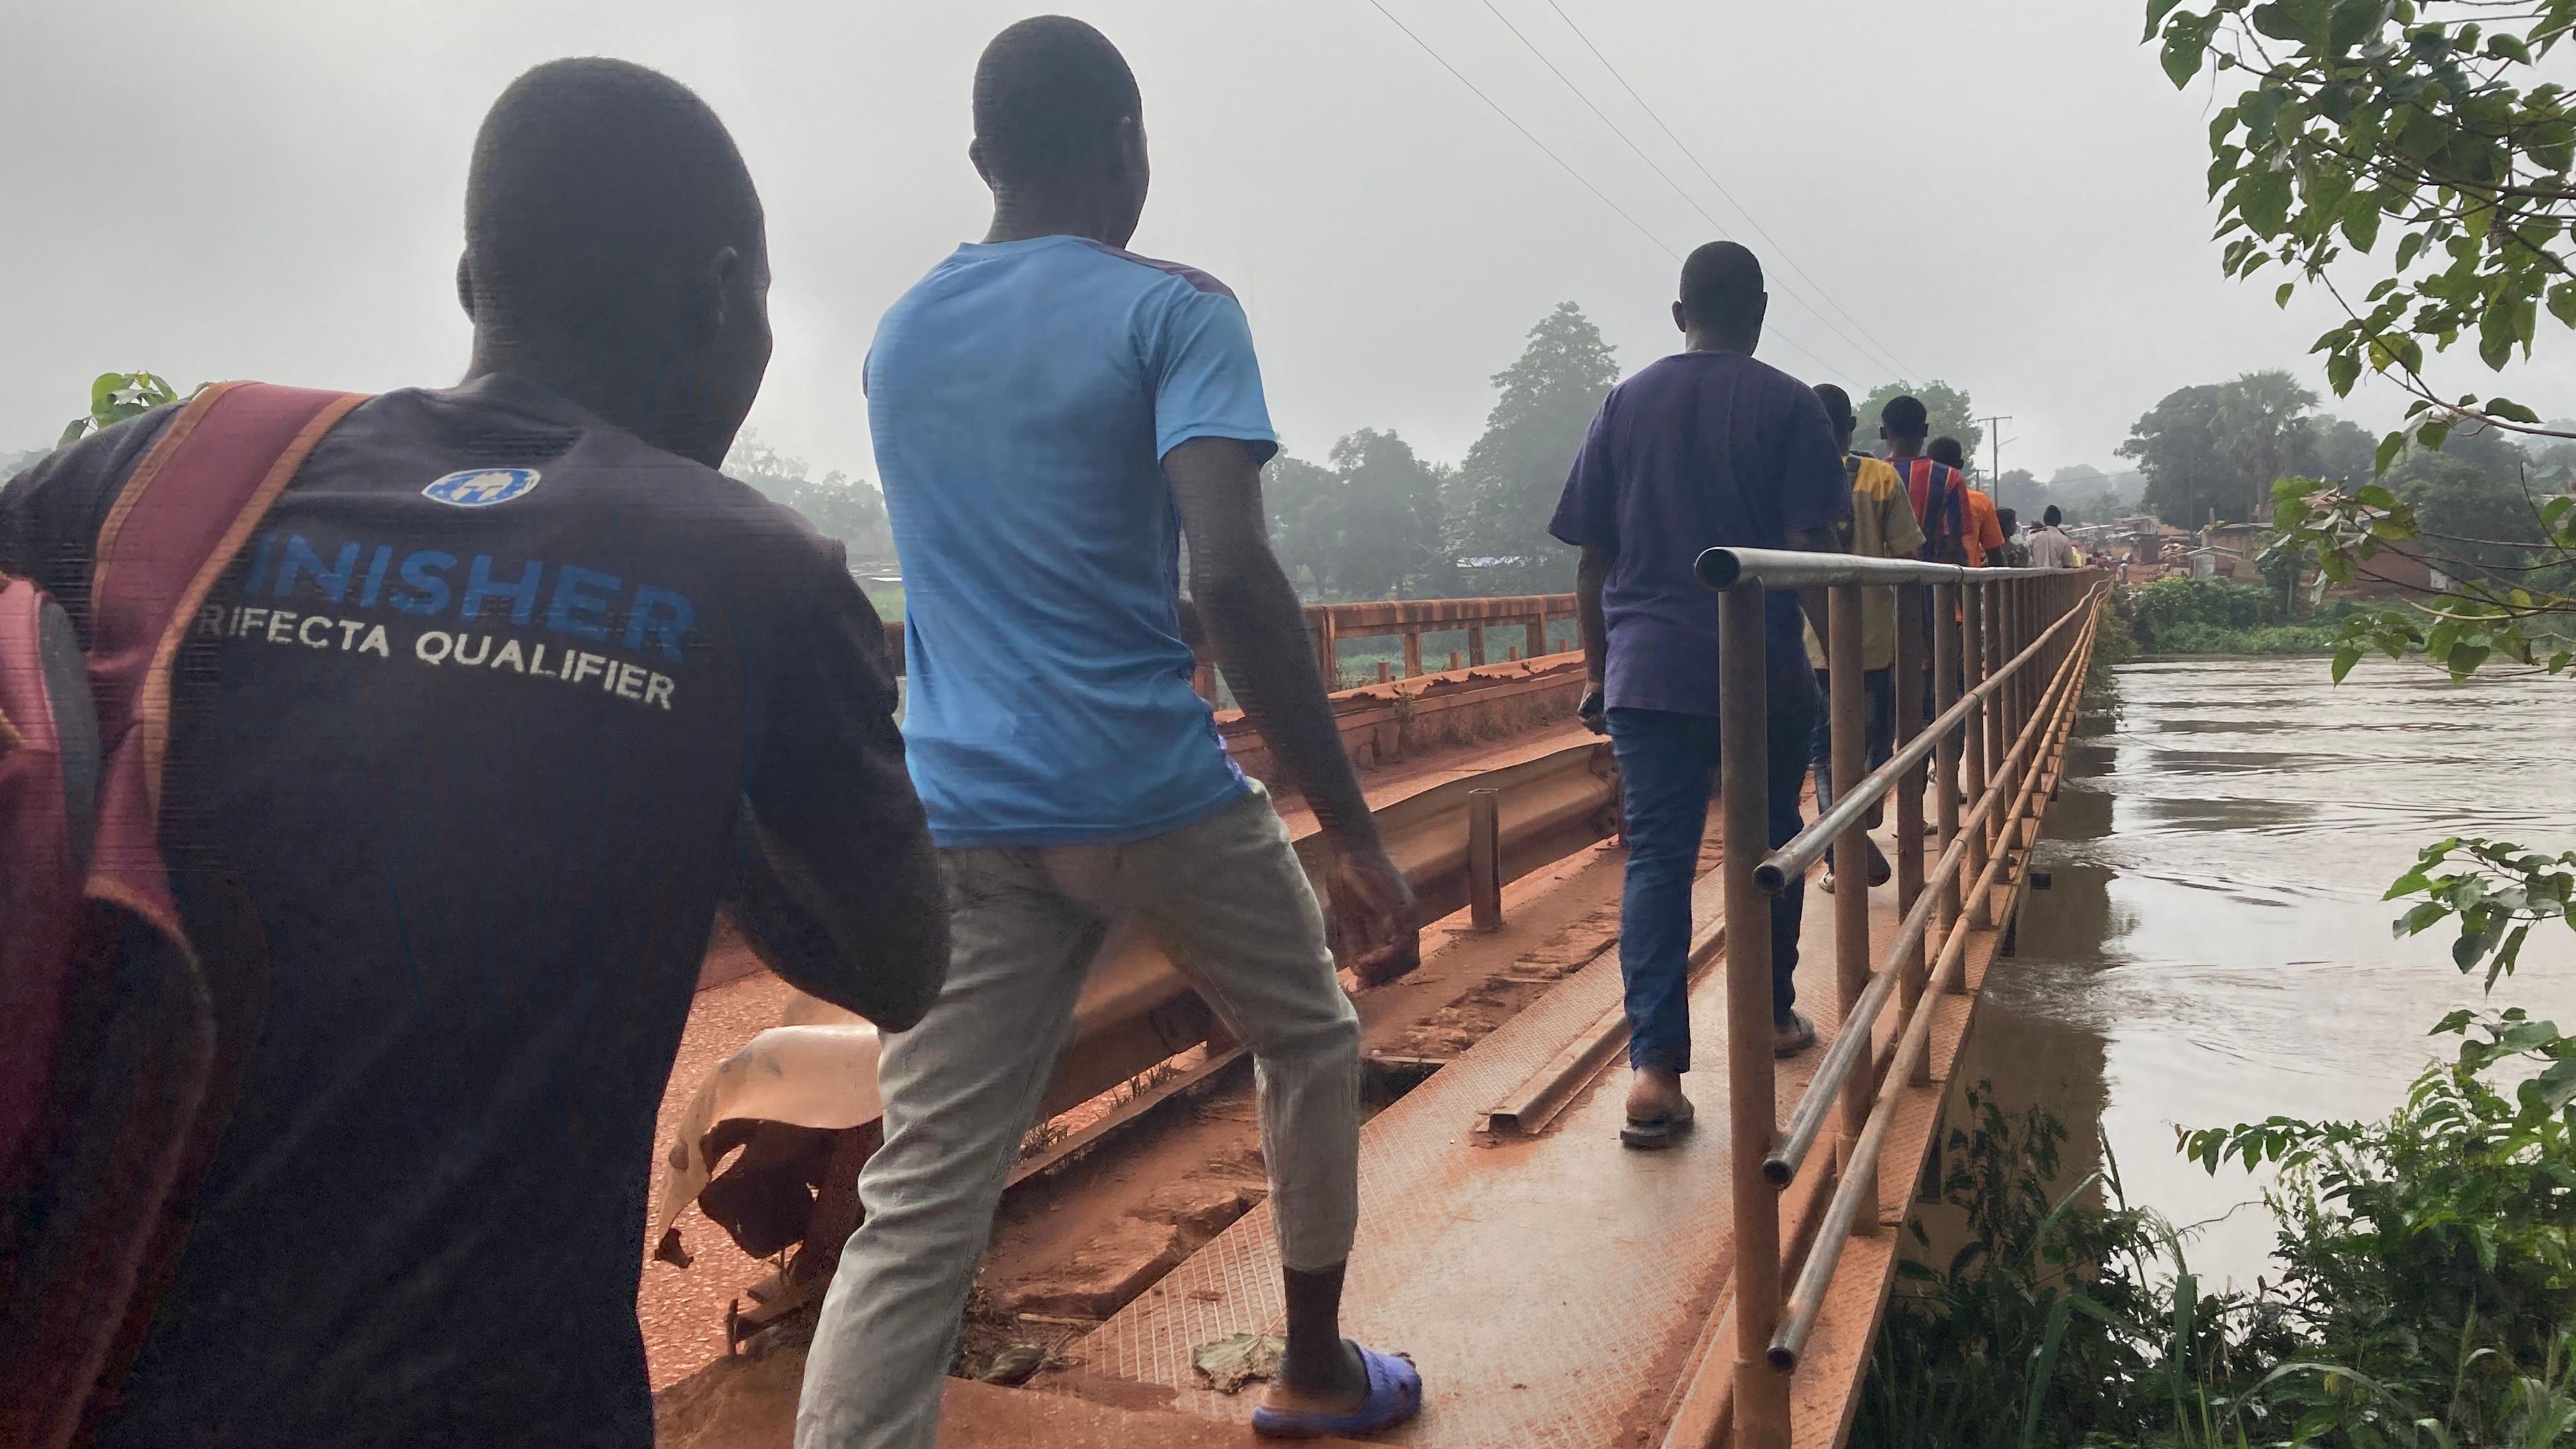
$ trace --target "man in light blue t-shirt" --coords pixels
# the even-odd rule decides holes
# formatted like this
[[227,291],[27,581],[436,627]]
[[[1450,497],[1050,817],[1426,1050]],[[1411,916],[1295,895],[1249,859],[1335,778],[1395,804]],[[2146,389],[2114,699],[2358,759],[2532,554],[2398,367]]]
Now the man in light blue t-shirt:
[[996,196],[991,232],[933,267],[882,319],[865,371],[871,424],[906,585],[907,751],[950,885],[952,956],[944,990],[919,1026],[886,1036],[880,1067],[886,1137],[858,1181],[864,1216],[829,1290],[808,1363],[796,1435],[801,1449],[930,1449],[962,1308],[1006,1175],[1054,1072],[1086,970],[1114,922],[1148,925],[1253,1055],[1287,1308],[1284,1365],[1253,1425],[1268,1434],[1367,1434],[1418,1411],[1421,1383],[1408,1361],[1342,1340],[1337,1309],[1357,1217],[1358,1019],[1339,983],[1321,909],[1268,796],[1235,767],[1191,683],[1193,655],[1180,630],[1180,537],[1190,540],[1190,589],[1237,695],[1335,849],[1327,883],[1343,945],[1364,983],[1399,970],[1412,937],[1410,894],[1381,846],[1309,653],[1298,601],[1267,543],[1258,469],[1277,450],[1243,308],[1213,277],[1122,250],[1141,213],[1148,175],[1136,82],[1114,46],[1080,21],[1045,16],[1009,27],[986,49],[975,74],[973,159]]

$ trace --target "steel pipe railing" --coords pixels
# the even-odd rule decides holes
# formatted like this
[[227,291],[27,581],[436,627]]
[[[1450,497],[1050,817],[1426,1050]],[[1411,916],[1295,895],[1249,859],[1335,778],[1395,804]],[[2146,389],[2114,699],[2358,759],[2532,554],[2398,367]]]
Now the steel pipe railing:
[[[1991,922],[1997,883],[2017,879],[2029,817],[2068,727],[2105,592],[2099,573],[2030,569],[1986,569],[1767,550],[1715,549],[1701,554],[1696,574],[1720,595],[1720,800],[1724,825],[1730,1120],[1735,1258],[1730,1399],[1738,1444],[1753,1449],[1786,1446],[1790,1427],[1787,1377],[1816,1319],[1846,1236],[1878,1230],[1876,1177],[1897,1104],[1910,1087],[1929,1082],[1937,994],[1966,987],[1968,946]],[[1768,783],[1763,598],[1768,589],[1826,590],[1827,763],[1836,799],[1816,820],[1776,846],[1765,837]],[[1786,1125],[1777,1119],[1768,897],[1802,876],[1829,847],[1836,857],[1834,978],[1842,1022]],[[1899,732],[1886,761],[1868,768],[1863,610],[1872,587],[1893,592],[1901,627],[1894,660]],[[1778,1188],[1797,1176],[1828,1121],[1839,1122],[1833,1190],[1793,1291],[1783,1280],[1782,1241],[1789,1236]],[[1866,821],[1895,797],[1898,931],[1882,952],[1870,950]],[[1878,1052],[1873,1028],[1901,1001],[1887,1052]],[[1937,851],[1922,839],[1926,815],[1935,822]]]
[[[1838,842],[1839,834],[1864,818],[1870,808],[1889,796],[1908,773],[1932,752],[1941,736],[1956,726],[1977,703],[2001,693],[2011,676],[1999,672],[1933,721],[1930,730],[1918,734],[1877,769],[1853,784],[1848,794],[1837,780],[1833,805],[1786,844],[1768,854],[1754,871],[1756,887],[1775,895],[1790,881],[1800,876]],[[2079,620],[2079,613],[2071,611],[2050,628],[2048,635],[2026,648],[2004,667],[2016,671],[2038,660],[2049,637]]]
[[1745,548],[1718,547],[1704,550],[1695,561],[1694,571],[1701,584],[1719,592],[1746,581],[1768,589],[1827,587],[1843,584],[1917,584],[2067,577],[2074,571],[2042,568],[1975,568],[1910,560],[1874,558],[1854,555]]
[[[1875,1194],[1865,1174],[1846,1174],[1829,1203],[1794,1290],[1787,1297],[1777,1329],[1766,1349],[1766,1359],[1774,1370],[1792,1371],[1819,1313],[1846,1242],[1863,1207],[1875,1208]],[[2034,806],[2038,783],[2047,772],[2037,767],[2050,749],[2060,749],[2072,722],[2072,665],[2088,654],[2099,611],[2089,618],[2079,643],[2039,704],[2015,753],[2039,737],[2048,739],[2014,781],[2012,807],[2001,823],[2006,834],[2019,828]],[[1928,1061],[1933,1012],[1917,1011],[1906,1025],[1866,1121],[1852,1149],[1854,1161],[1872,1161],[1881,1150],[1916,1065]],[[1962,974],[1970,930],[1962,923],[1954,927],[1933,974],[1937,983]],[[1992,892],[2010,858],[2010,850],[1998,850],[1974,885],[1979,894]]]
[[[1861,1080],[1851,1070],[1865,1051],[1872,1025],[1902,973],[1907,955],[1925,940],[1936,899],[1926,895],[1907,911],[1876,972],[1838,1027],[1836,1039],[1827,1051],[1764,1166],[1765,1176],[1778,1185],[1792,1180],[1832,1106],[1837,1090],[1847,1082]],[[2002,765],[2002,777],[2018,780],[2039,738],[2039,726],[2051,716],[2046,705],[2058,701],[2074,656],[2070,653],[2048,685],[2042,710],[2029,721]],[[1981,828],[1993,811],[2000,792],[1989,792],[1960,823],[1962,829]],[[1957,871],[1965,843],[1954,841],[1932,869],[1937,878]],[[2072,611],[2067,618],[2084,617]]]

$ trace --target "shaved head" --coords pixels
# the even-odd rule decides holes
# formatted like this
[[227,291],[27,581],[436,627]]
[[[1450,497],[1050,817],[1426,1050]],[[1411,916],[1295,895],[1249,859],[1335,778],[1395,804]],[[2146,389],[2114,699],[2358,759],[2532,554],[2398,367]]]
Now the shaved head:
[[458,273],[459,297],[477,328],[475,374],[506,372],[536,379],[663,447],[712,464],[721,460],[757,392],[772,347],[766,308],[768,277],[762,208],[745,163],[723,123],[693,91],[658,72],[622,60],[577,57],[536,66],[516,79],[491,106],[476,136],[466,191],[466,248]]

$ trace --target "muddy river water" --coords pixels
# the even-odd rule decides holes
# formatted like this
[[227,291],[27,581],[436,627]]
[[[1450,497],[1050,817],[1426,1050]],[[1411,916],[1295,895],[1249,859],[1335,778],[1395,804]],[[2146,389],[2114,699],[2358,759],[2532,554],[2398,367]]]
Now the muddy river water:
[[[2243,1281],[2264,1269],[2272,1233],[2254,1180],[2230,1168],[2213,1177],[2175,1154],[2175,1127],[2220,1125],[2270,1116],[2375,1117],[2395,1107],[2414,1075],[2453,1040],[2425,1033],[2451,1007],[2481,1002],[2480,977],[2463,977],[2449,962],[2447,930],[2393,940],[2383,890],[2425,844],[2451,834],[2492,834],[2554,851],[2576,846],[2576,682],[2538,680],[2452,684],[2421,671],[2366,664],[2333,687],[2323,659],[2144,662],[2117,671],[2116,708],[2089,716],[2071,746],[2064,784],[2038,864],[2054,881],[2026,907],[2017,952],[1989,974],[1966,1076],[1991,1078],[2006,1104],[2048,1101],[2074,1132],[2074,1149],[2110,1148],[2130,1197],[2198,1229],[2190,1244],[2195,1270]],[[2493,1005],[2521,1005],[2576,1029],[2576,932],[2536,932],[2518,976],[2498,982]]]

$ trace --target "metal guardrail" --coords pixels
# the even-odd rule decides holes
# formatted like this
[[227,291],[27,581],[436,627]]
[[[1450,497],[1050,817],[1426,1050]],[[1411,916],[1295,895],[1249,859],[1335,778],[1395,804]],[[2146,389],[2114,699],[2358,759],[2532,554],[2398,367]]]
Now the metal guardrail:
[[[1789,1380],[1850,1234],[1877,1231],[1875,1164],[1905,1090],[1929,1083],[1930,998],[1963,980],[1970,933],[1992,925],[1990,899],[2022,847],[2043,765],[2068,732],[2108,584],[2099,570],[1983,569],[1783,551],[1711,549],[1698,559],[1697,576],[1720,595],[1720,758],[1734,1235],[1732,1416],[1740,1449],[1785,1449],[1790,1440]],[[1866,818],[1892,800],[1896,817],[1898,933],[1873,970],[1867,890],[1844,888],[1833,896],[1836,995],[1842,1024],[1784,1131],[1778,1122],[1772,1035],[1769,899],[1830,848],[1846,863],[1866,851]],[[1789,588],[1827,591],[1828,728],[1835,806],[1778,848],[1769,842],[1764,593]],[[1884,766],[1868,768],[1861,627],[1866,588],[1894,591],[1896,747]],[[1838,1177],[1793,1293],[1784,1296],[1780,1189],[1790,1182],[1829,1122],[1836,1127]],[[1873,1051],[1872,1026],[1895,1000],[1895,1039],[1885,1055]],[[1923,823],[1927,783],[1937,822],[1938,856],[1926,871]]]
[[[1304,621],[1318,668],[1330,691],[1343,688],[1339,646],[1345,640],[1391,637],[1401,640],[1401,673],[1389,668],[1386,678],[1408,677],[1444,669],[1543,657],[1551,652],[1546,638],[1549,624],[1575,618],[1576,602],[1573,594],[1379,601],[1304,607]],[[1184,601],[1183,635],[1198,652],[1197,674],[1201,694],[1213,697],[1212,669],[1218,661],[1211,645],[1205,641],[1190,606]],[[1432,661],[1427,671],[1422,642],[1424,634],[1464,631],[1467,637],[1462,659]],[[888,653],[898,674],[904,672],[905,628],[898,620],[883,624]],[[1491,654],[1499,641],[1501,657]]]

